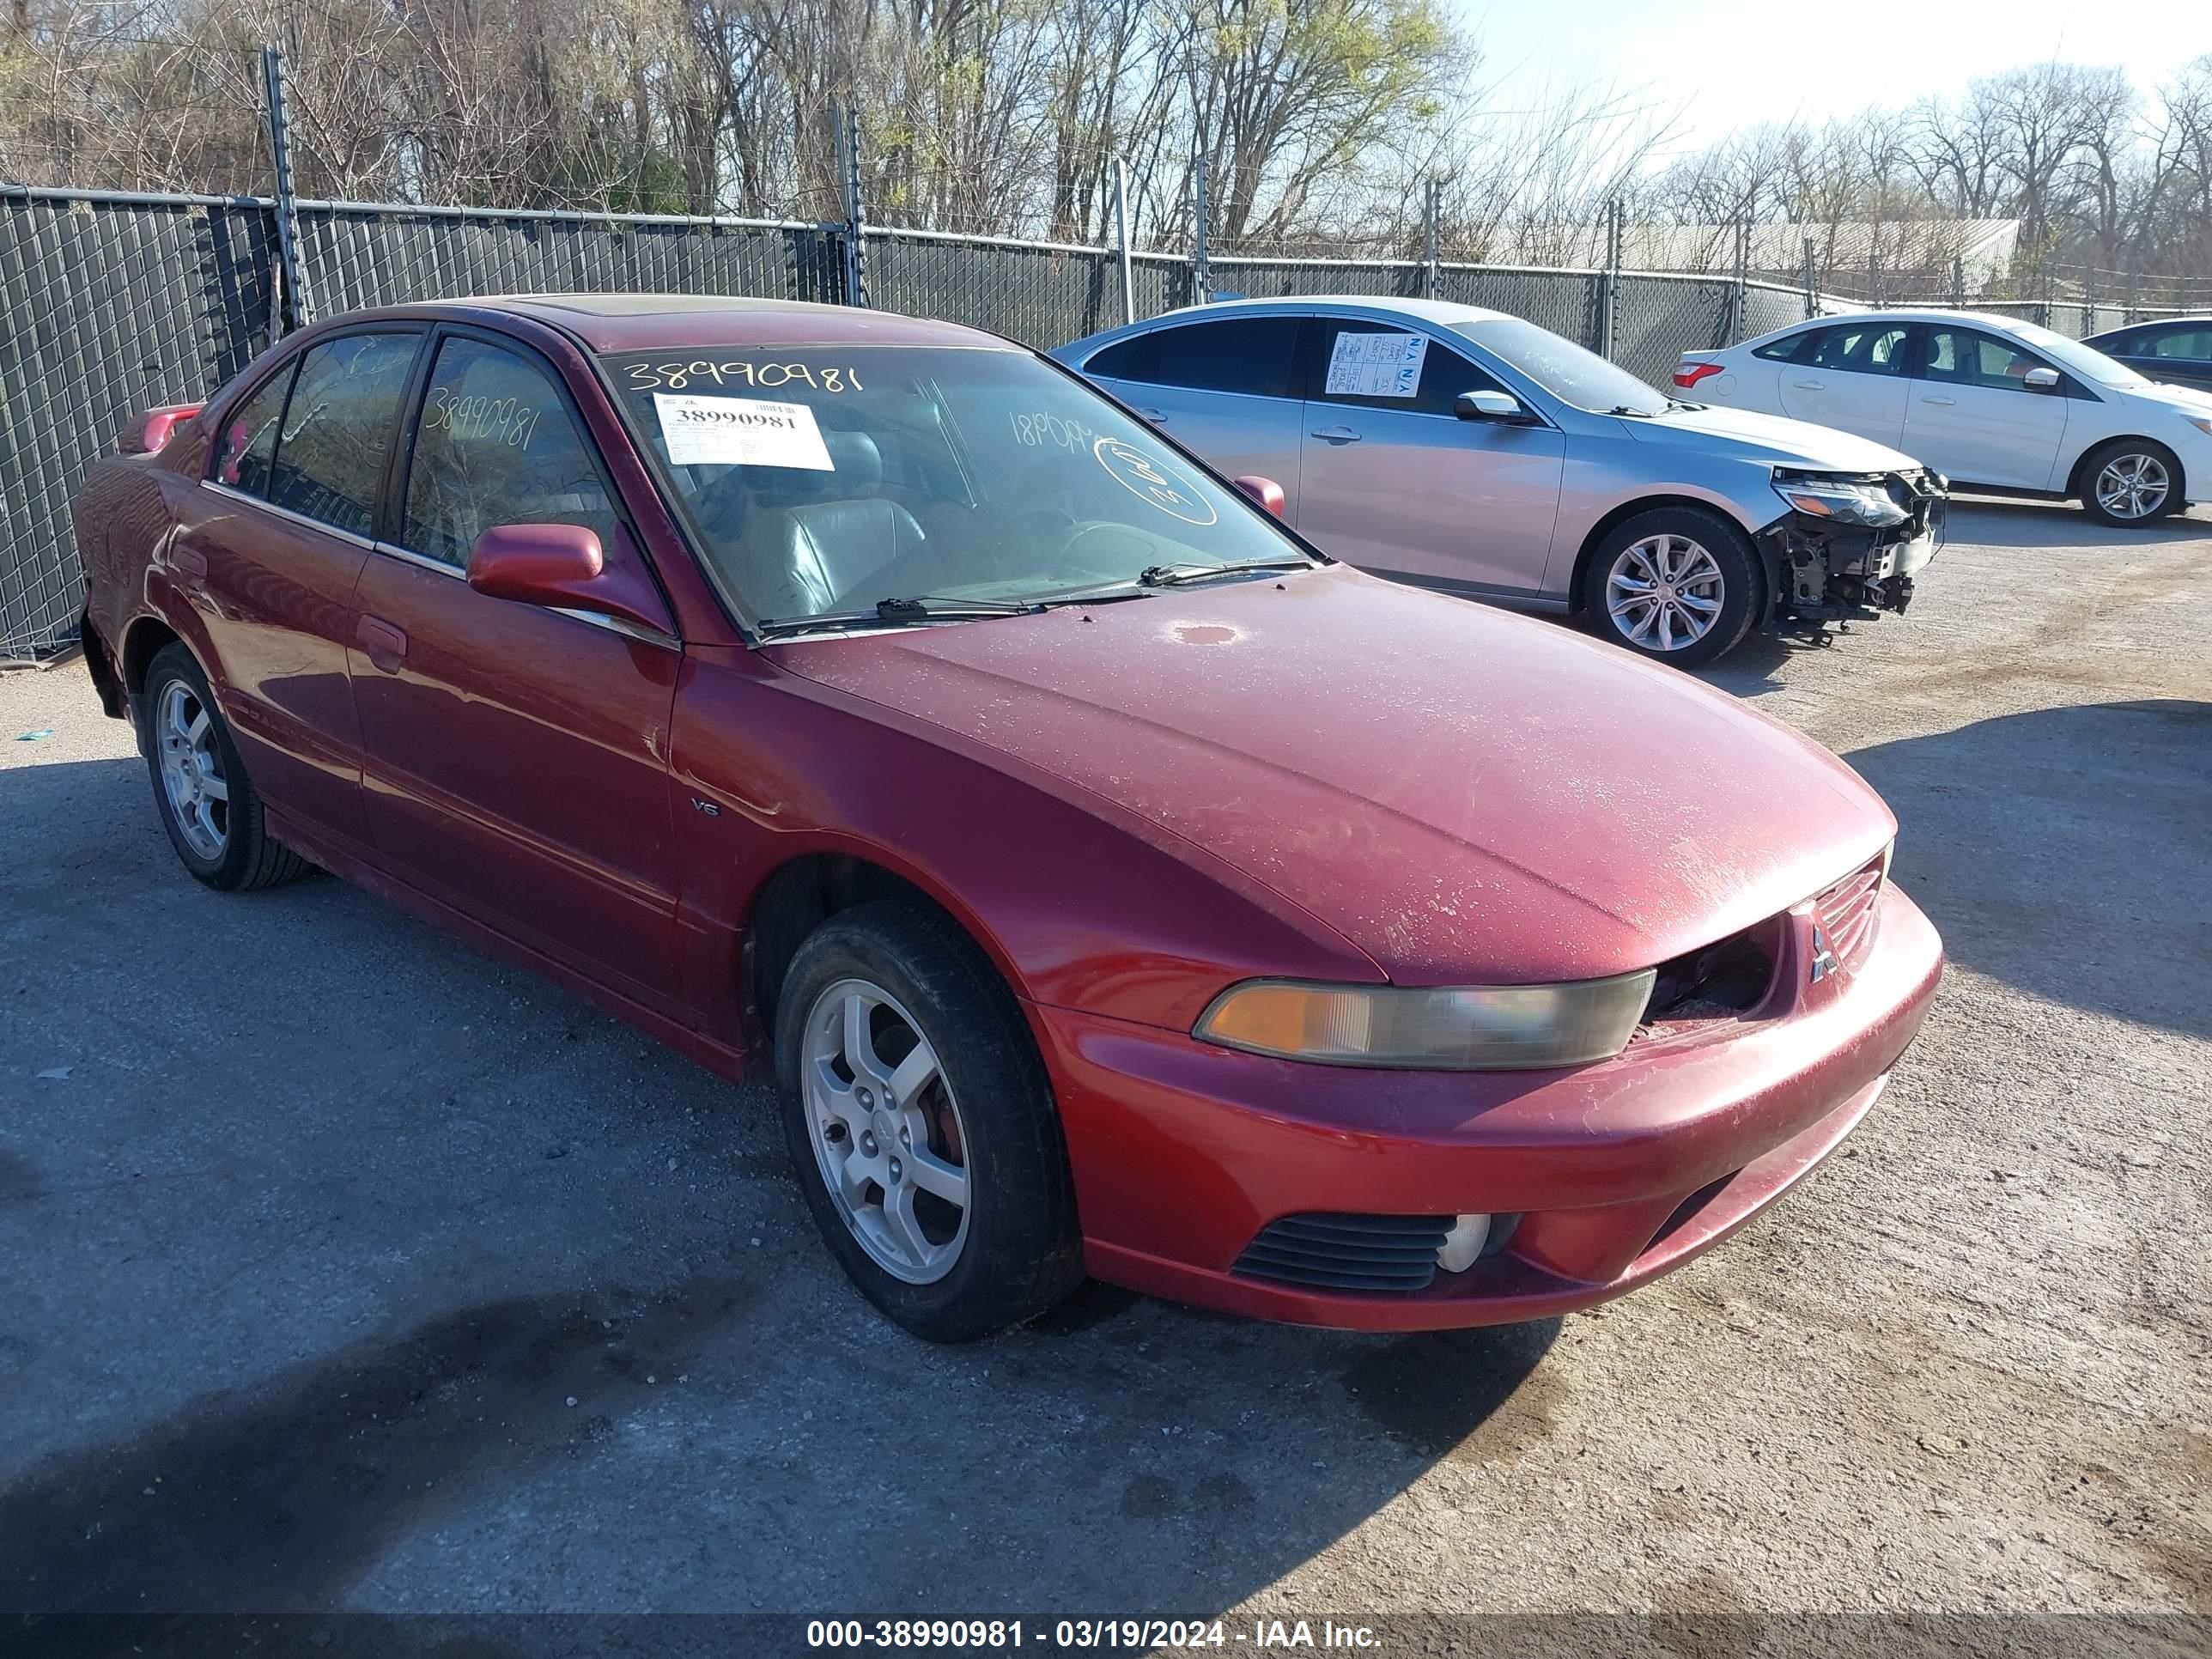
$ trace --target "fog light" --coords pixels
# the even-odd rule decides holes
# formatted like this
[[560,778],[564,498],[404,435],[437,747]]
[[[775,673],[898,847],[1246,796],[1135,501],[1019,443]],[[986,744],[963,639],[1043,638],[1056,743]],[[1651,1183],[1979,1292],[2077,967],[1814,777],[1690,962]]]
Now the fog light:
[[1465,1271],[1479,1259],[1490,1233],[1492,1218],[1488,1214],[1461,1214],[1444,1237],[1437,1252],[1437,1263],[1443,1271],[1455,1273]]

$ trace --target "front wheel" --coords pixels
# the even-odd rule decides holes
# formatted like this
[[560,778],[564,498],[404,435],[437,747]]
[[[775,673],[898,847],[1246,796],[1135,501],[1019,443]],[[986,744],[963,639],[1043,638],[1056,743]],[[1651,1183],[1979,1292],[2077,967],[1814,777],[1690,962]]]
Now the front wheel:
[[1761,585],[1752,549],[1740,531],[1717,514],[1694,508],[1658,507],[1630,517],[1609,532],[1593,554],[1585,580],[1583,605],[1601,635],[1654,659],[1686,668],[1712,661],[1736,646],[1752,626]]
[[981,951],[948,918],[924,904],[893,899],[859,906],[829,919],[799,947],[780,993],[775,1049],[787,1140],[806,1201],[830,1249],[860,1289],[890,1317],[915,1334],[936,1341],[965,1341],[1044,1313],[1083,1279],[1072,1176],[1048,1078],[1014,999]]
[[2083,461],[2081,501],[2089,516],[2110,526],[2130,528],[2151,524],[2166,516],[2181,506],[2182,478],[2179,460],[2162,446],[2147,440],[2121,439],[2100,447]]

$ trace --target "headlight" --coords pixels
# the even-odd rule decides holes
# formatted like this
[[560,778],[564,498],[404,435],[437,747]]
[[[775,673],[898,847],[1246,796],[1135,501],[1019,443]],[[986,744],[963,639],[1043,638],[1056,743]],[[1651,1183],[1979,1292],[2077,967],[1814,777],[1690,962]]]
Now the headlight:
[[1905,522],[1911,514],[1892,500],[1879,478],[1800,472],[1777,469],[1772,486],[1789,505],[1812,516],[1861,526],[1887,527]]
[[2208,436],[2212,436],[2212,417],[2187,416],[2188,423]]
[[1317,1063],[1358,1066],[1455,1070],[1530,1069],[1577,1065],[1615,1055],[1626,1045],[1649,1002],[1656,972],[1647,969],[1606,979],[1560,984],[1424,989],[1256,981],[1232,988],[1215,1000],[1194,1030],[1200,1039],[1250,1052]]

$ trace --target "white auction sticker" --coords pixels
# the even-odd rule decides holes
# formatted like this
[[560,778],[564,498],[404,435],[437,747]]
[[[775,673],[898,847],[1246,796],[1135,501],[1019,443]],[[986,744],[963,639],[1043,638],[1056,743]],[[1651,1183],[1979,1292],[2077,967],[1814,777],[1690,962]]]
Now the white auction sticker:
[[835,471],[811,408],[800,404],[723,397],[655,393],[654,401],[671,465],[743,465]]
[[1407,398],[1416,397],[1428,341],[1425,336],[1408,333],[1342,331],[1336,336],[1325,381],[1325,394]]

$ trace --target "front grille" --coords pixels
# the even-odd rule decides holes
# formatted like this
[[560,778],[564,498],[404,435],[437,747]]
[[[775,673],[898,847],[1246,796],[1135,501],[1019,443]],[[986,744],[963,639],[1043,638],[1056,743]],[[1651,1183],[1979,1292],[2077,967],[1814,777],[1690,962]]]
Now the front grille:
[[1395,1216],[1310,1212],[1282,1218],[1261,1231],[1235,1263],[1232,1272],[1242,1276],[1326,1290],[1403,1293],[1427,1288],[1437,1271],[1437,1254],[1455,1219],[1449,1216]]
[[1879,856],[1825,891],[1814,901],[1813,915],[1828,949],[1838,963],[1849,963],[1864,946],[1871,935],[1883,882],[1883,860]]

